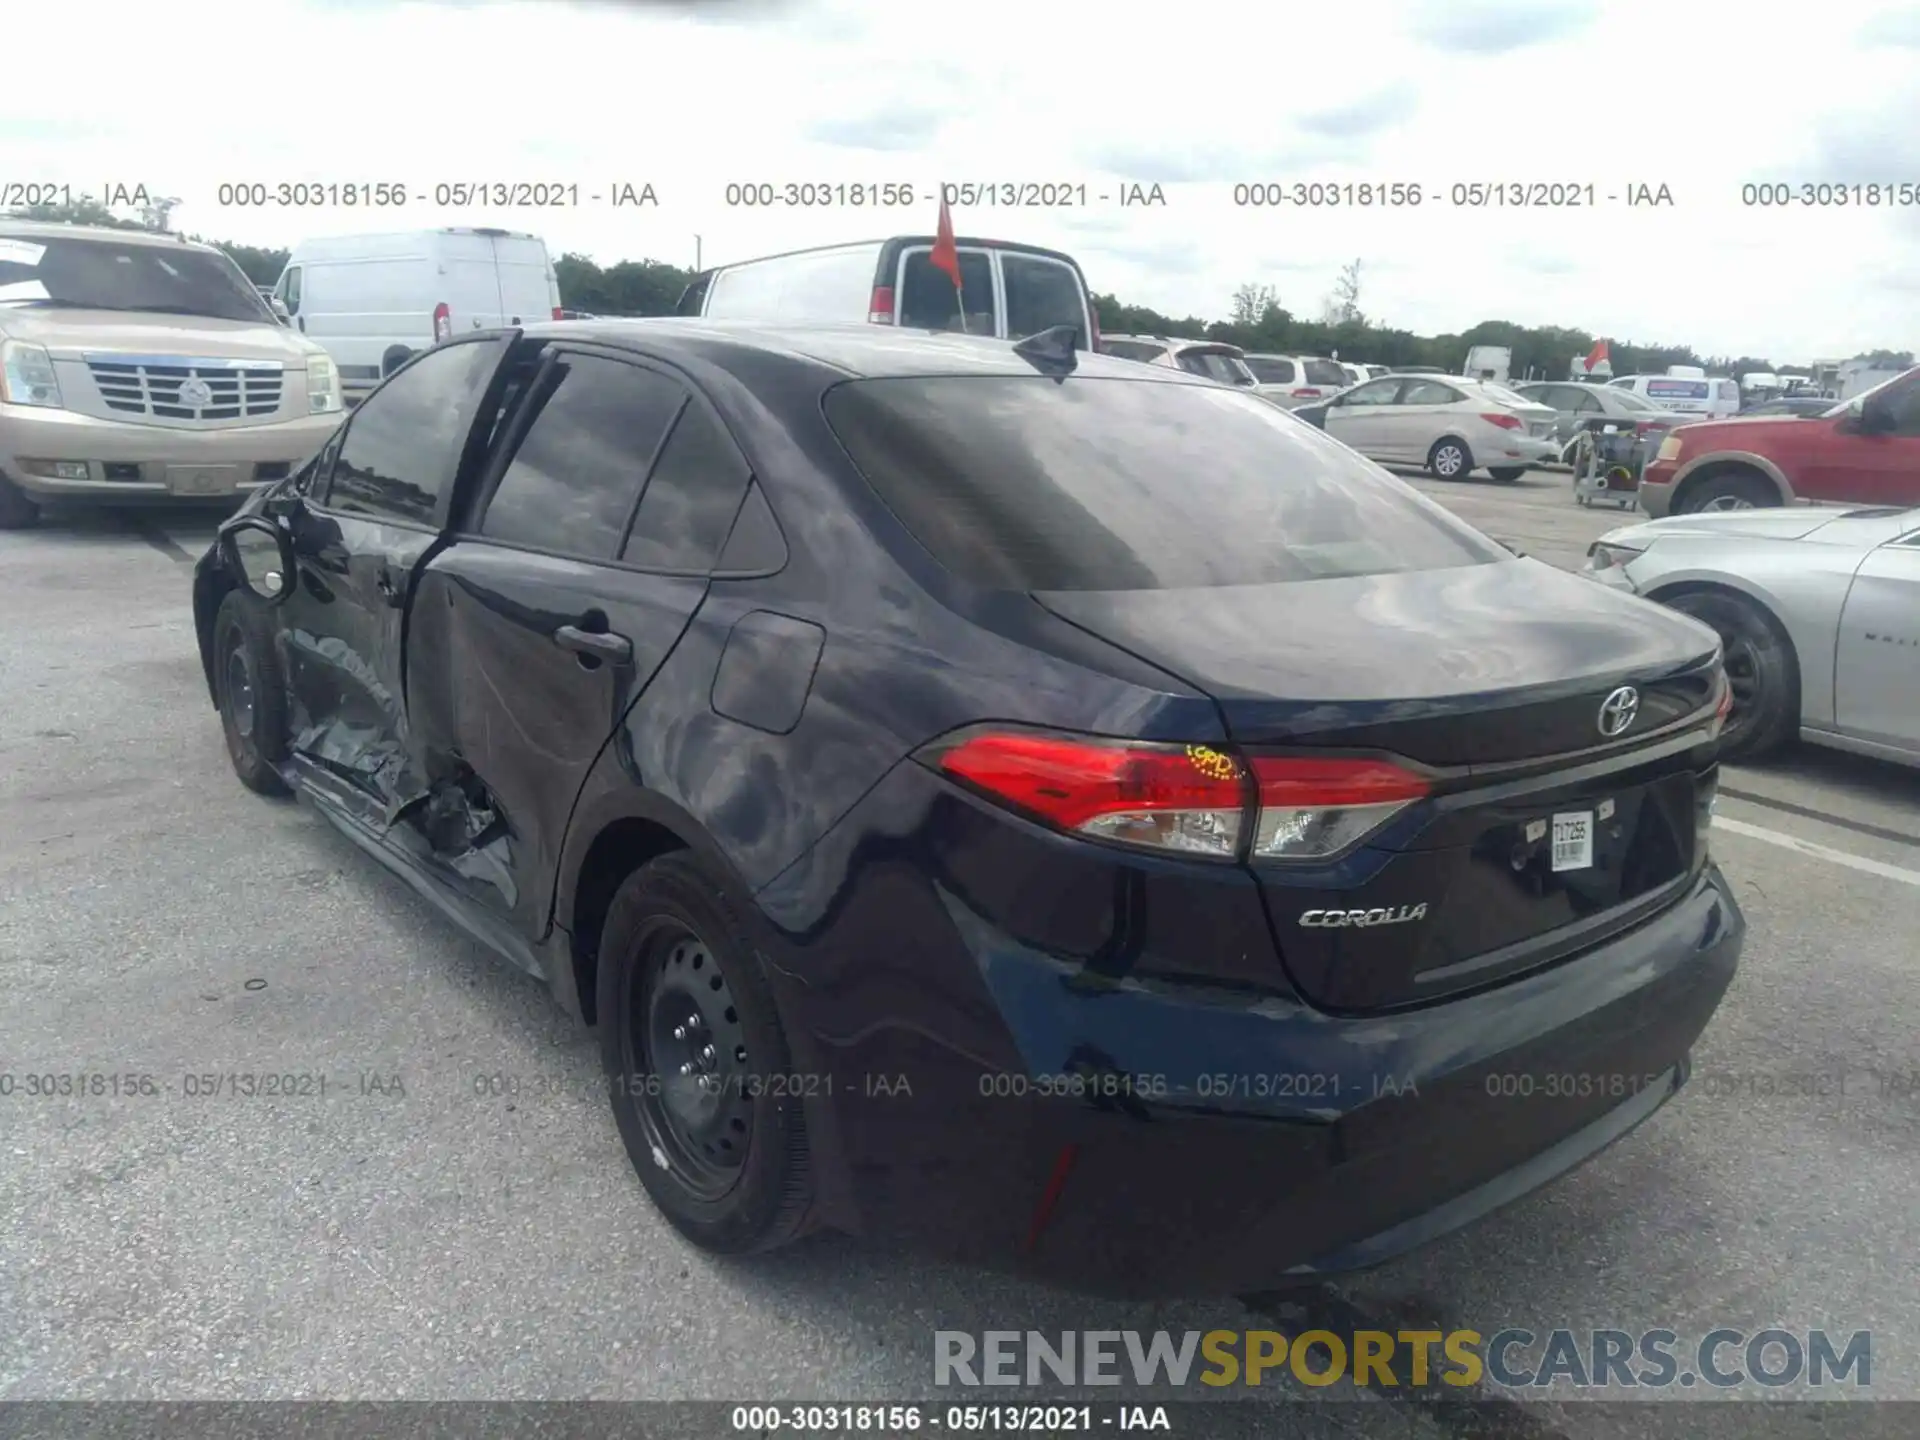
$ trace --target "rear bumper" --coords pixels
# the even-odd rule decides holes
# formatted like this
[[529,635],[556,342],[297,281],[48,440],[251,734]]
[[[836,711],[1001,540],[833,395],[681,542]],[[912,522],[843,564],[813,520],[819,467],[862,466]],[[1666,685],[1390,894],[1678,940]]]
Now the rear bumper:
[[[822,849],[883,867],[867,879],[885,898],[851,894],[819,911],[817,856],[761,894],[781,962],[776,985],[798,1065],[815,1079],[809,1119],[830,1221],[1094,1292],[1136,1296],[1223,1294],[1298,1283],[1302,1277],[1373,1265],[1471,1222],[1586,1160],[1662,1106],[1684,1081],[1689,1053],[1733,979],[1745,922],[1719,871],[1709,866],[1682,899],[1634,929],[1559,965],[1474,996],[1393,1014],[1343,1019],[1286,994],[1160,980],[1037,944],[1024,922],[991,915],[993,879],[975,872],[965,844],[923,847],[908,814],[916,805],[896,777],[848,817],[866,839],[837,837]],[[1173,927],[1154,891],[1115,874],[1103,932],[1129,935],[1144,964]],[[1073,929],[1080,887],[1061,883],[1031,833],[1010,827],[998,863],[1026,871],[1025,890],[1052,897]],[[1213,906],[1228,917],[1208,940],[1231,940],[1240,901],[1224,883]]]
[[[197,431],[105,420],[68,411],[42,411],[34,407],[0,406],[0,471],[26,492],[47,498],[97,498],[184,495],[200,498],[245,493],[275,477],[258,474],[260,467],[295,466],[317,452],[343,420],[340,412],[230,429]],[[85,478],[54,473],[54,465],[87,467]],[[180,479],[182,472],[207,478],[198,482]]]
[[1484,454],[1476,453],[1476,458],[1488,464],[1500,464],[1511,463],[1531,465],[1557,460],[1562,446],[1552,435],[1539,437],[1510,435],[1502,432],[1496,441],[1490,442]]

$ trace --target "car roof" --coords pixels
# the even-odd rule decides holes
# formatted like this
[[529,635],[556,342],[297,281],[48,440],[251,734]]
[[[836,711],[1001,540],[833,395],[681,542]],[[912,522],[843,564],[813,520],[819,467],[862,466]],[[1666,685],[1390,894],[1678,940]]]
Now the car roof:
[[[731,269],[772,261],[829,252],[855,250],[873,247],[900,249],[934,245],[939,237],[929,234],[902,234],[814,246],[744,258],[709,267],[694,273],[690,285]],[[955,248],[1001,250],[1055,260],[1079,270],[1079,262],[1067,252],[1023,242],[972,236],[955,236]]]
[[[722,366],[754,356],[786,358],[801,366],[824,367],[844,378],[979,375],[1031,376],[1041,372],[1014,351],[1014,342],[939,331],[926,331],[856,322],[843,325],[801,325],[672,317],[624,319],[608,318],[538,323],[522,327],[528,338],[584,341],[640,351],[671,360],[678,357]],[[1076,374],[1138,380],[1146,378],[1140,363],[1082,350],[1076,355]],[[1170,369],[1163,378],[1168,383],[1211,383]]]
[[0,232],[14,238],[53,239],[65,238],[111,242],[176,250],[188,249],[218,254],[217,248],[171,232],[17,219],[0,216]]

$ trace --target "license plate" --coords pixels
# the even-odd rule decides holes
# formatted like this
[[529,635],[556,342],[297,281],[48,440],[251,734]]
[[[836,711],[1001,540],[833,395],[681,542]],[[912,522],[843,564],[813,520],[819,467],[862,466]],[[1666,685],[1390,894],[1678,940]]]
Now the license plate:
[[1554,872],[1591,868],[1593,863],[1593,812],[1565,812],[1553,815],[1551,867]]
[[206,496],[229,494],[234,490],[238,474],[230,467],[168,469],[166,476],[169,492],[178,495]]

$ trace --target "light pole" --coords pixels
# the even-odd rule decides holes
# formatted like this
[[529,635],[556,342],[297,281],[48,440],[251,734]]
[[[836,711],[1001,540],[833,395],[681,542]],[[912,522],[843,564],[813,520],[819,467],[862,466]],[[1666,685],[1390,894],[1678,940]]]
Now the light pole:
[[694,236],[696,249],[696,257],[695,272],[699,273],[703,267],[701,262],[702,248],[702,237],[697,234]]

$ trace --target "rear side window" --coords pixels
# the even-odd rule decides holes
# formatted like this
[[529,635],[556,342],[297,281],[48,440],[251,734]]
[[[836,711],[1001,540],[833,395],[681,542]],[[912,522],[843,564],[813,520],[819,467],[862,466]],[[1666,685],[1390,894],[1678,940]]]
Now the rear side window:
[[1737,401],[1740,397],[1740,391],[1738,383],[1730,380],[1719,382],[1718,390],[1719,398],[1723,400],[1733,400]]
[[351,415],[332,475],[326,505],[339,512],[436,525],[439,500],[454,480],[479,401],[504,348],[498,340],[448,344],[422,354],[373,393]]
[[710,272],[696,277],[683,293],[676,307],[676,313],[684,317],[688,316],[699,317],[703,312],[706,297],[713,277]]
[[644,490],[622,558],[627,563],[650,568],[702,571],[712,568],[752,479],[748,466],[724,430],[699,402],[686,405],[667,439]]
[[869,483],[914,538],[948,571],[972,585],[1009,590],[1143,590],[1253,584],[1452,567],[1510,559],[1508,552],[1318,430],[1245,393],[1188,384],[1085,377],[1060,381],[1038,376],[894,378],[845,382],[829,392],[824,406],[830,424]]
[[1086,308],[1079,278],[1071,268],[1054,260],[1004,250],[1000,256],[1005,295],[1008,338],[1021,339],[1059,325],[1074,326],[1076,347],[1083,349],[1088,345]]
[[[955,284],[945,271],[933,267],[928,250],[920,249],[908,253],[903,268],[903,279],[898,304],[898,322],[902,327],[946,331],[961,330]],[[967,313],[967,330],[972,334],[994,336],[997,322],[990,257],[983,251],[963,250],[958,252]]]
[[1306,380],[1310,385],[1343,387],[1350,383],[1349,378],[1339,364],[1330,360],[1307,359],[1302,362],[1306,373]]
[[1431,381],[1416,381],[1406,385],[1399,397],[1398,403],[1402,405],[1442,405],[1454,403],[1463,397],[1451,387]]
[[687,394],[682,387],[659,373],[591,355],[560,355],[541,378],[533,399],[539,410],[488,503],[479,531],[486,537],[585,559],[612,559],[620,552],[622,535],[655,453]]
[[1287,359],[1248,357],[1246,363],[1261,384],[1293,384],[1296,372],[1293,362]]

